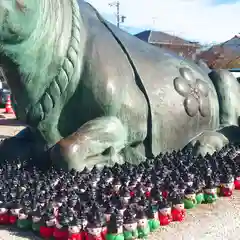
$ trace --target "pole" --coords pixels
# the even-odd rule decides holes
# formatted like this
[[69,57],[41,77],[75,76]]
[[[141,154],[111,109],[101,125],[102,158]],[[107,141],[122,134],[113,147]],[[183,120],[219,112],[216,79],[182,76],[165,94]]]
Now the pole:
[[117,14],[117,26],[119,29],[120,25],[120,2],[118,1],[116,2]]
[[120,1],[116,1],[108,4],[110,5],[108,6],[113,7],[113,6],[116,7],[116,16],[117,20],[116,18],[117,27],[120,28],[120,24],[123,23],[126,17],[127,16],[120,15]]

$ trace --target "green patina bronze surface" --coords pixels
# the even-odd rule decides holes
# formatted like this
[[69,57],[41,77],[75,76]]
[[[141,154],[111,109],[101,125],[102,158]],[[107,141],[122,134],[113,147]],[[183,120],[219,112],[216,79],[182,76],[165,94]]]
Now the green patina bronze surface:
[[203,154],[219,149],[229,141],[239,141],[238,119],[240,114],[240,98],[238,81],[226,70],[208,71],[206,66],[185,60],[166,50],[155,47],[140,40],[105,21],[91,5],[83,1],[71,0],[52,1],[48,0],[25,0],[21,8],[17,0],[0,0],[0,48],[1,54],[0,63],[4,67],[13,96],[14,107],[18,118],[29,126],[14,138],[7,139],[1,144],[0,151],[1,158],[27,157],[32,156],[36,163],[52,163],[57,166],[81,169],[85,166],[109,164],[126,161],[137,163],[162,151],[183,148],[190,143],[195,145],[197,152]]

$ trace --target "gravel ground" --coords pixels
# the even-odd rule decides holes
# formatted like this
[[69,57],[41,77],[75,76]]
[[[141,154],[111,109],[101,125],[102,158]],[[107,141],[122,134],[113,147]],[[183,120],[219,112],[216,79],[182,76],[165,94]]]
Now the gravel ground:
[[[188,211],[186,219],[183,223],[175,223],[163,228],[149,236],[149,240],[236,240],[240,239],[240,191],[235,191],[234,196],[230,198],[220,198],[217,203],[213,205],[202,205],[195,209]],[[14,135],[24,127],[14,120],[14,115],[4,115],[2,110],[0,110],[0,138],[5,138]],[[0,240],[25,240],[29,239],[34,240],[38,238],[29,233],[18,232],[14,229],[0,228]]]

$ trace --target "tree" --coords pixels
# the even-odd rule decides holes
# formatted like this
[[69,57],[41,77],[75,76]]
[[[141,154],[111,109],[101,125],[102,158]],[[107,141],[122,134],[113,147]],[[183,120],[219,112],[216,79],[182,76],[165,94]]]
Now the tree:
[[231,66],[235,66],[236,62],[237,63],[236,59],[239,59],[239,57],[236,52],[234,52],[231,48],[221,45],[217,45],[210,48],[210,49],[206,51],[201,53],[199,56],[199,58],[203,59],[208,65],[211,68],[228,68]]
[[226,68],[229,69],[236,68],[240,68],[240,57],[236,57],[238,58],[232,60],[228,63],[226,64]]

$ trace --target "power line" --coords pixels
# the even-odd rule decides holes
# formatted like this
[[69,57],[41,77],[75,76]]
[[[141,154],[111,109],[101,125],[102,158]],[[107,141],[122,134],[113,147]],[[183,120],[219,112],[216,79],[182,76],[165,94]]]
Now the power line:
[[109,3],[109,6],[112,7],[116,7],[116,17],[117,27],[119,28],[121,23],[125,23],[124,22],[126,18],[126,16],[122,15],[120,15],[120,2],[118,1],[113,2]]

